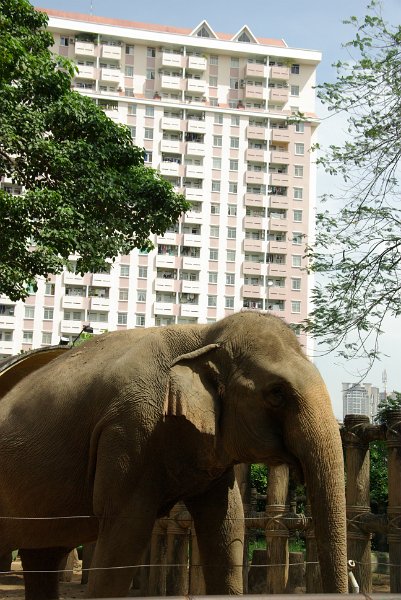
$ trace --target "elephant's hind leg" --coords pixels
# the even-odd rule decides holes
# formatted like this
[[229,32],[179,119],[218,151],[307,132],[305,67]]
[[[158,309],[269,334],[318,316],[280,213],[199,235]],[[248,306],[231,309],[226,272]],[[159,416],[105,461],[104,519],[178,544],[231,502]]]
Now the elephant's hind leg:
[[59,596],[59,568],[61,561],[72,549],[57,547],[55,548],[33,549],[20,549],[21,560],[24,573],[25,591],[25,600],[57,600]]

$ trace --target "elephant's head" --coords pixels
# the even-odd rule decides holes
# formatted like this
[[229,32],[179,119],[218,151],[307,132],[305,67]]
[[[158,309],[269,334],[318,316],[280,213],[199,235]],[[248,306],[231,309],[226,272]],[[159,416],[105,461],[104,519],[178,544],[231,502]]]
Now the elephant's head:
[[286,324],[273,316],[250,312],[236,314],[208,327],[203,347],[178,358],[172,367],[170,388],[166,400],[166,413],[185,415],[201,431],[216,436],[217,443],[222,445],[225,454],[234,462],[263,462],[268,464],[291,463],[302,470],[311,502],[315,531],[323,577],[324,592],[347,592],[345,504],[343,458],[339,428],[334,416],[326,388],[317,370],[304,355],[294,334]]

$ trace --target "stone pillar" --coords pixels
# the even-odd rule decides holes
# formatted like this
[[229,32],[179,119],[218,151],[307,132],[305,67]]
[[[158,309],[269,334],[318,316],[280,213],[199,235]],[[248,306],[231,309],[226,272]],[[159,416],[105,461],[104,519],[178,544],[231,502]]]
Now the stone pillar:
[[359,586],[361,593],[369,594],[372,590],[371,559],[371,534],[362,531],[355,522],[356,518],[361,515],[370,512],[370,468],[369,445],[363,438],[363,428],[369,425],[369,417],[364,415],[347,415],[344,420],[344,428],[342,435],[345,452],[346,478],[346,488],[348,559],[355,561],[354,575]]
[[389,551],[390,573],[390,591],[393,593],[401,593],[401,482],[401,410],[397,410],[388,412],[387,421],[388,475],[388,535]]
[[287,500],[289,480],[289,470],[288,465],[283,464],[278,466],[270,467],[268,478],[266,513],[267,522],[266,527],[267,559],[267,594],[284,593],[287,587],[289,562],[288,553],[288,543],[289,533],[282,519],[283,515],[288,512],[289,508],[286,504]]

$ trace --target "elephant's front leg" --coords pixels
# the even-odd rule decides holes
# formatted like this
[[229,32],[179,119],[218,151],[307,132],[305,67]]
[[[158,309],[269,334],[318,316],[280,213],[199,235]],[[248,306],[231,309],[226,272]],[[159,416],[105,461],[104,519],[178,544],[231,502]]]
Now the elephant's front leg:
[[206,586],[207,595],[228,594],[243,594],[243,573],[242,569],[244,542],[244,519],[243,506],[240,494],[233,470],[232,469],[210,487],[205,493],[187,500],[186,504],[193,517],[199,548]]

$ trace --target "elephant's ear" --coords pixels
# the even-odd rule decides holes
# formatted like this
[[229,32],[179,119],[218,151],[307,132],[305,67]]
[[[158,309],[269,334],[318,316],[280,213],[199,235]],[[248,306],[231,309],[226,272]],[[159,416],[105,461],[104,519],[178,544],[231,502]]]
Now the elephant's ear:
[[194,425],[200,432],[213,435],[217,434],[217,429],[220,411],[218,376],[217,368],[205,355],[219,346],[212,344],[194,352],[178,357],[171,366],[169,382],[166,393],[164,415],[175,417],[184,417]]

